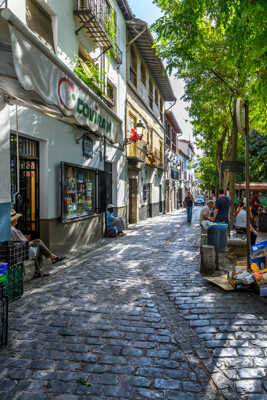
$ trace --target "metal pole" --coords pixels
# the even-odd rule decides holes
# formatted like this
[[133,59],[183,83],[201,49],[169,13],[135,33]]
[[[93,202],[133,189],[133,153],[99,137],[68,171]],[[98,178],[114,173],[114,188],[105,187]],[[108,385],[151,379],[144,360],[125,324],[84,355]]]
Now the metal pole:
[[249,104],[247,99],[245,102],[245,158],[246,180],[246,197],[247,205],[246,203],[247,219],[247,268],[249,268],[250,264],[250,249],[251,245],[250,234],[250,205],[249,184]]

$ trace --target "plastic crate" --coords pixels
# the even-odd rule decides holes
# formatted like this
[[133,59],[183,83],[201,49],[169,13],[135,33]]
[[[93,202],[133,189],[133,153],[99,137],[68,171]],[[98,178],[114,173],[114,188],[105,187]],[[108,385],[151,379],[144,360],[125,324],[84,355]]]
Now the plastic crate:
[[7,289],[6,293],[8,298],[8,302],[10,303],[22,297],[22,296],[24,292],[24,266],[23,262],[15,265],[9,266],[8,267],[8,278],[6,284],[6,289]]
[[0,261],[0,283],[5,282],[7,280],[8,272],[8,264],[6,263],[4,263]]
[[8,299],[6,295],[5,289],[5,285],[4,284],[0,284],[0,348],[7,345],[8,343]]
[[0,260],[8,263],[9,267],[10,266],[20,263],[29,258],[29,247],[28,242],[12,241],[7,241],[5,242],[0,242]]

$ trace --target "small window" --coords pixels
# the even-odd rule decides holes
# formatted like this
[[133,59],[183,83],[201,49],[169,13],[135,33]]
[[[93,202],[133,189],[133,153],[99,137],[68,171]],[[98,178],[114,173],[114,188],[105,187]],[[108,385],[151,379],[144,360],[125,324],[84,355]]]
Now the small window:
[[144,85],[145,87],[146,85],[146,67],[144,62],[142,62],[141,65],[141,78],[142,82]]
[[137,120],[137,118],[131,114],[129,114],[128,119],[128,137],[130,137],[132,133],[131,134],[131,130],[136,128]]
[[148,131],[147,142],[148,146],[148,150],[151,154],[153,151],[153,130],[151,129],[149,133]]
[[149,81],[149,104],[151,109],[153,109],[153,99],[154,101],[153,91],[154,91],[152,78],[150,76]]
[[163,161],[163,144],[161,140],[160,143],[160,161]]
[[160,110],[163,114],[163,101],[161,96],[160,99]]
[[155,103],[158,107],[159,103],[159,92],[157,88],[155,90]]
[[53,29],[52,22],[52,18],[44,8],[35,0],[27,0],[26,7],[26,22],[29,28],[34,32],[49,45],[54,49]]
[[116,104],[116,88],[108,79],[107,82],[107,95],[108,101],[110,101],[112,110],[115,110]]
[[132,46],[131,45],[131,50],[130,71],[130,80],[136,87],[137,85],[137,57],[135,48]]

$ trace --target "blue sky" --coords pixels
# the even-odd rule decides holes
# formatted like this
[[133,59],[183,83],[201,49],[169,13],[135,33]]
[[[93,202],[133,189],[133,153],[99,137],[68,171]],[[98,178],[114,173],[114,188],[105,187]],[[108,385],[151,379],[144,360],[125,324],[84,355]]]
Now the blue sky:
[[[184,108],[188,105],[179,99],[183,94],[183,89],[184,85],[182,80],[178,80],[171,77],[171,82],[174,93],[177,98],[177,103],[172,109],[173,112],[183,132],[183,136],[188,139],[190,138],[192,141],[192,127],[190,122],[186,122],[189,118],[187,112]],[[152,0],[127,0],[132,10],[136,17],[142,19],[150,24],[154,22],[161,15],[161,11],[158,7],[153,4]]]
[[161,13],[161,10],[156,6],[152,3],[152,0],[128,0],[128,2],[132,10],[136,16],[138,18],[143,19],[149,23],[149,24],[153,23],[156,19],[160,17]]

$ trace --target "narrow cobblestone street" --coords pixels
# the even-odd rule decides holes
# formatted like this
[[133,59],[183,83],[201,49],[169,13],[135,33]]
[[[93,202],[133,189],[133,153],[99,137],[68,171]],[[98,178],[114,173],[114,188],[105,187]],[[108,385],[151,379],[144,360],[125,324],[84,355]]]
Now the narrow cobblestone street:
[[266,306],[256,295],[246,293],[225,292],[205,282],[199,272],[199,230],[198,223],[199,209],[195,208],[192,225],[187,225],[184,210],[151,219],[129,229],[127,236],[110,240],[102,247],[68,261],[65,266],[54,268],[48,280],[36,280],[27,284],[23,298],[11,305],[9,315],[9,347],[0,352],[0,400],[48,400],[52,399],[71,400],[155,399],[174,400],[244,399],[262,400],[267,399],[267,380],[265,381],[267,345]]

